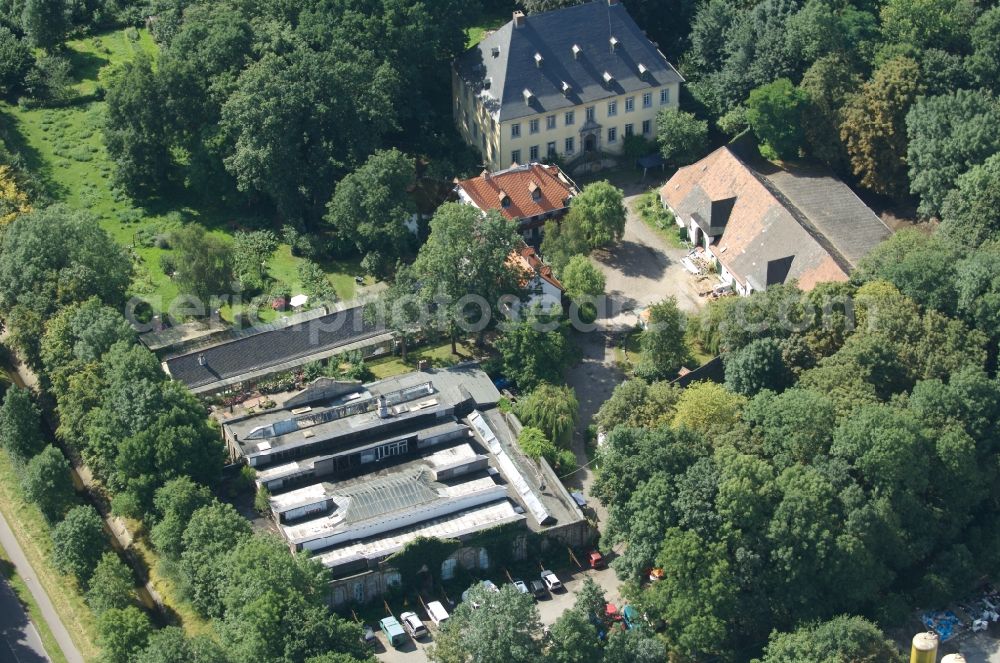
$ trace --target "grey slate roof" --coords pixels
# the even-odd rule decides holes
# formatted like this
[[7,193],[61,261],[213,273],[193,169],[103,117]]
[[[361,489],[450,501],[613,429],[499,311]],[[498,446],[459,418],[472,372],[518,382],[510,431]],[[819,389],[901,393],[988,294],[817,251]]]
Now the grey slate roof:
[[[379,334],[383,330],[364,320],[362,306],[332,313],[316,319],[239,338],[213,347],[203,348],[164,361],[171,376],[191,388],[238,376],[344,345]],[[198,355],[204,355],[205,365],[199,365]]]
[[[455,63],[456,72],[476,91],[488,96],[487,107],[500,122],[543,112],[552,112],[619,95],[683,81],[680,75],[639,28],[621,3],[610,6],[606,0],[596,0],[589,3],[526,16],[523,27],[515,28],[513,21],[507,23],[457,59]],[[571,50],[577,44],[582,50],[575,60]],[[570,84],[571,90],[567,95],[562,92],[562,82]],[[613,81],[607,85],[603,77],[606,71],[613,76]],[[613,52],[609,40],[613,35],[619,42]],[[532,92],[530,104],[525,102],[524,90]],[[543,60],[540,67],[536,65],[535,53],[540,54]],[[640,76],[638,68],[641,63],[648,70]],[[489,90],[483,90],[485,79],[491,80]]]
[[757,172],[762,175],[778,194],[801,212],[830,243],[852,268],[879,243],[891,235],[891,231],[879,217],[859,199],[849,187],[825,169],[806,165],[784,164],[784,169],[758,167]]

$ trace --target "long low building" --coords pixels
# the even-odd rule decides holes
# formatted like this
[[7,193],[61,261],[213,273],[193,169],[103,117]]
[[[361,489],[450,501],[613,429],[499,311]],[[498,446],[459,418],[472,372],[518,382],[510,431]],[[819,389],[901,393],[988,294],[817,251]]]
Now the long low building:
[[743,296],[770,286],[793,281],[806,292],[822,282],[845,282],[864,256],[892,233],[888,227],[848,186],[825,169],[816,165],[772,163],[763,159],[752,142],[746,139],[721,147],[694,164],[679,169],[660,190],[661,203],[675,215],[677,225],[686,230],[689,239],[708,260],[714,263],[723,282]]
[[516,446],[520,422],[496,408],[501,396],[487,375],[474,364],[447,369],[419,371],[367,384],[320,378],[284,403],[282,409],[224,421],[223,430],[231,456],[256,468],[259,488],[267,490],[272,518],[292,550],[310,552],[334,574],[333,602],[368,600],[386,589],[397,574],[383,562],[419,536],[463,540],[467,545],[441,566],[442,576],[454,572],[456,563],[477,568],[490,563],[485,551],[474,547],[477,534],[507,524],[580,546],[592,533],[581,512],[546,462],[527,459]]
[[278,372],[291,370],[312,361],[326,359],[336,354],[392,342],[392,336],[385,328],[366,318],[362,305],[332,312],[308,315],[230,334],[228,339],[199,347],[195,345],[164,359],[163,368],[173,378],[185,384],[195,394],[214,393],[236,385],[257,381]]

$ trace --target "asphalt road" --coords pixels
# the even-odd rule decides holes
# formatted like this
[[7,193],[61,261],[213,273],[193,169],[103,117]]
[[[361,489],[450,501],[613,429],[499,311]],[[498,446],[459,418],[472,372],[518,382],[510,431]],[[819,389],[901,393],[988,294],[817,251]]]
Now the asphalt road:
[[[76,647],[49,599],[2,514],[0,514],[0,544],[6,551],[15,568],[28,587],[53,635],[69,663],[84,663],[84,659]],[[21,663],[46,661],[50,660],[44,652],[36,630],[24,616],[22,630],[29,629],[37,642],[37,651],[30,657],[33,648],[26,646],[27,641],[17,636],[17,630],[7,630],[8,613],[15,614],[3,602],[0,606],[0,627],[3,631],[5,643],[10,654],[0,646],[0,660]],[[16,597],[11,596],[18,610],[23,616],[23,611]],[[4,590],[10,595],[9,587],[4,583]],[[14,624],[19,621],[14,614]]]
[[18,663],[39,663],[49,661],[36,628],[30,621],[19,600],[5,579],[0,579],[0,660]]

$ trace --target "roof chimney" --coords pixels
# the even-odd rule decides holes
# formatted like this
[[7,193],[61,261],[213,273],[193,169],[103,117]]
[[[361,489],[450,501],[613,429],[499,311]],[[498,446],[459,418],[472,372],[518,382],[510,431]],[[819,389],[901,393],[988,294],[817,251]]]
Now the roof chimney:
[[519,10],[513,11],[513,22],[515,28],[522,28],[525,23],[525,16],[523,12]]
[[204,354],[199,354],[197,358],[198,364],[200,366],[205,366],[207,365],[207,361]]

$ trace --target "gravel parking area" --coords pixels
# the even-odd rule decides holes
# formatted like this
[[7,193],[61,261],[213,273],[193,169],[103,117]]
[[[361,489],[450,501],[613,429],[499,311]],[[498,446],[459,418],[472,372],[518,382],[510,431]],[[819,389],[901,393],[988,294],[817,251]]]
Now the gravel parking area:
[[639,195],[625,197],[628,213],[625,230],[622,241],[606,250],[595,253],[593,257],[607,279],[606,291],[611,301],[607,319],[601,321],[602,327],[614,329],[631,328],[638,322],[637,312],[670,296],[676,297],[680,309],[687,312],[698,311],[705,301],[698,296],[692,276],[679,262],[689,251],[667,246],[660,236],[641,220],[635,210]]
[[[559,616],[573,605],[577,591],[587,576],[592,577],[605,590],[608,600],[620,608],[622,605],[619,593],[619,583],[612,569],[582,571],[570,576],[564,573],[558,574],[564,586],[563,590],[550,594],[536,602],[543,625],[551,625]],[[388,647],[382,633],[377,633],[379,644],[376,654],[377,660],[389,663],[415,663],[427,661],[426,649],[431,645],[436,631],[422,610],[415,610],[429,628],[430,636],[417,643],[410,639],[399,649]]]

